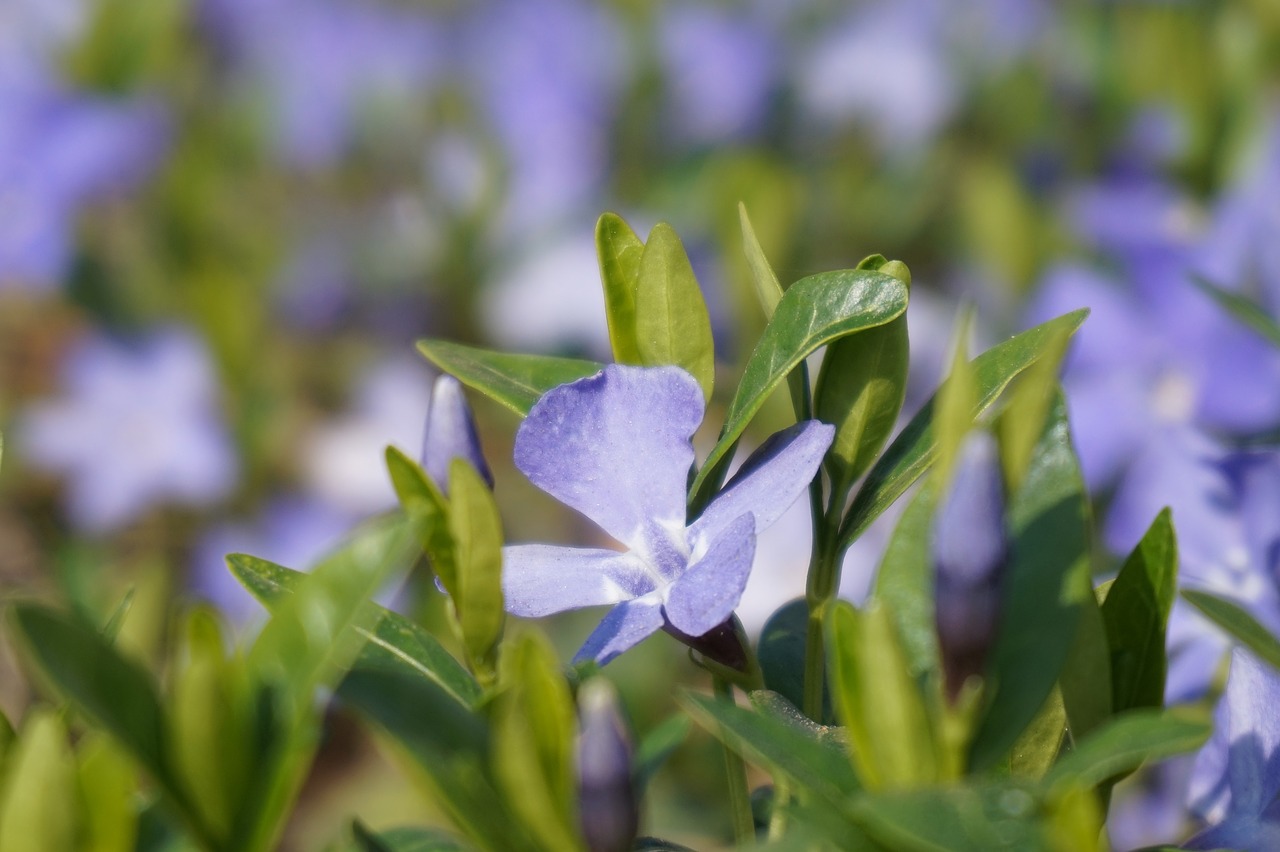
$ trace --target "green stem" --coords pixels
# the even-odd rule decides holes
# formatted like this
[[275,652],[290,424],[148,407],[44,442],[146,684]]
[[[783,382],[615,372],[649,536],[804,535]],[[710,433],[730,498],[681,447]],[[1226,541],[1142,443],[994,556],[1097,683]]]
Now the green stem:
[[[754,824],[747,785],[745,764],[740,756],[726,745],[722,744],[725,761],[728,789],[735,841],[738,846],[753,842],[755,837]],[[715,696],[722,700],[734,702],[732,683],[716,676],[713,680]]]
[[823,711],[823,688],[825,669],[825,619],[831,601],[835,596],[839,578],[839,548],[834,541],[836,537],[834,528],[822,519],[815,523],[813,550],[808,574],[806,595],[809,611],[805,650],[803,712],[812,720],[821,722]]

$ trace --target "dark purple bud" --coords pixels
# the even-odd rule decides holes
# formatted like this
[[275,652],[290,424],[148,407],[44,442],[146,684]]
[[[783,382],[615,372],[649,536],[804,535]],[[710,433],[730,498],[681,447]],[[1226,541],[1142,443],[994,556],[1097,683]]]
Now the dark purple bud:
[[639,811],[632,771],[632,751],[629,737],[619,712],[614,688],[606,679],[596,677],[585,682],[579,691],[580,727],[577,743],[577,764],[579,784],[579,811],[582,834],[589,852],[625,852],[631,848],[639,828]]
[[441,375],[435,382],[427,419],[422,458],[423,467],[428,475],[442,491],[447,493],[449,469],[452,460],[459,457],[470,463],[492,488],[493,478],[482,452],[474,420],[460,383],[450,375]]
[[948,699],[954,701],[967,678],[982,674],[990,648],[994,643],[1003,595],[1002,591],[1008,558],[1008,541],[1004,521],[1004,488],[998,448],[992,435],[984,431],[973,431],[961,443],[948,491],[942,496],[933,521],[932,554],[935,571],[936,624]]

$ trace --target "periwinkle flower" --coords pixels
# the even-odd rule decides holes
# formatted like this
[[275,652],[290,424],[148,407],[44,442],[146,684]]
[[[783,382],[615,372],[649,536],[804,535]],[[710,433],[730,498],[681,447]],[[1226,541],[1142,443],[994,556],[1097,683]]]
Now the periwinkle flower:
[[996,634],[1002,598],[1002,587],[1008,560],[1008,541],[1004,518],[1004,487],[996,441],[987,431],[973,431],[962,442],[948,489],[939,504],[934,521],[931,549],[935,571],[936,626],[948,697],[954,701],[968,677],[981,675]]
[[633,773],[631,742],[618,709],[615,691],[607,680],[594,678],[583,685],[579,694],[580,722],[575,754],[578,774],[579,816],[583,837],[589,852],[623,852],[630,849],[638,831],[639,811]]
[[1226,690],[1216,710],[1213,736],[1197,756],[1190,783],[1189,802],[1192,811],[1210,825],[1184,845],[1191,850],[1229,848],[1259,852],[1280,848],[1280,716],[1275,710],[1280,702],[1280,674],[1242,649],[1234,650]]
[[493,477],[482,452],[474,420],[460,383],[451,376],[442,375],[435,380],[426,423],[422,460],[425,471],[443,492],[447,492],[449,466],[454,458],[462,458],[472,466],[492,488]]
[[614,605],[574,658],[604,664],[663,627],[697,638],[724,624],[740,600],[753,562],[756,532],[772,524],[803,491],[817,471],[834,434],[831,426],[809,420],[774,435],[753,455],[699,517],[690,521],[685,514],[686,482],[694,457],[691,439],[704,416],[705,403],[698,382],[680,368],[609,365],[597,374],[548,391],[531,410],[516,435],[515,464],[537,487],[588,517],[629,549],[625,552],[532,544],[505,547],[503,583],[507,611],[531,618],[587,606]]

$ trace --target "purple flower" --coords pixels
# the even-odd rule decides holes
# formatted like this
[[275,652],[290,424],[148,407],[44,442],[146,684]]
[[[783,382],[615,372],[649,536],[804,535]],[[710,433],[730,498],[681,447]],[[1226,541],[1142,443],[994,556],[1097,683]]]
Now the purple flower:
[[575,753],[578,774],[579,812],[583,837],[590,852],[623,852],[631,849],[638,830],[639,811],[632,769],[632,752],[631,743],[618,707],[616,694],[611,684],[603,678],[591,678],[579,691],[580,724]]
[[171,501],[205,506],[227,495],[237,481],[237,456],[218,412],[218,388],[212,364],[199,340],[184,330],[170,329],[129,347],[95,337],[84,342],[65,363],[66,396],[34,405],[19,418],[16,445],[31,465],[68,476],[69,513],[75,525],[96,533],[118,528],[154,504]]
[[435,380],[426,425],[422,457],[423,468],[443,492],[447,493],[449,467],[454,458],[461,458],[470,464],[492,488],[493,477],[482,451],[473,417],[460,383],[451,376],[442,375]]
[[1216,710],[1213,736],[1197,755],[1189,787],[1189,806],[1209,826],[1183,845],[1194,850],[1227,848],[1253,850],[1280,849],[1280,716],[1275,710],[1280,701],[1280,675],[1242,649],[1234,650],[1226,691]]
[[535,485],[586,516],[630,549],[625,552],[534,544],[505,547],[503,584],[508,612],[533,617],[589,606],[615,605],[575,657],[603,665],[664,626],[691,637],[701,636],[726,621],[741,597],[753,562],[756,532],[772,524],[803,491],[817,470],[834,434],[831,426],[814,421],[797,424],[768,440],[694,521],[686,519],[685,487],[694,456],[691,438],[704,416],[704,399],[695,379],[675,367],[647,368],[611,365],[596,375],[550,390],[531,410],[516,436],[515,464]]

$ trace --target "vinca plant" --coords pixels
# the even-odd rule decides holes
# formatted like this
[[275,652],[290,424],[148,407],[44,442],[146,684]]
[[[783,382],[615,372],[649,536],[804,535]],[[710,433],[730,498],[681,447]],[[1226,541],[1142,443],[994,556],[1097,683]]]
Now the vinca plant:
[[[352,713],[382,742],[422,793],[422,823],[378,831],[357,820],[329,848],[362,852],[683,850],[646,816],[645,787],[666,761],[700,735],[716,740],[715,789],[732,824],[704,828],[723,845],[774,850],[1100,850],[1113,786],[1146,763],[1195,752],[1191,803],[1203,826],[1183,848],[1280,849],[1280,643],[1239,607],[1203,592],[1186,598],[1236,638],[1217,709],[1165,706],[1166,626],[1176,593],[1177,545],[1169,511],[1160,513],[1114,577],[1097,567],[1088,501],[1056,375],[1088,306],[1023,331],[970,358],[968,315],[958,318],[949,370],[933,397],[904,424],[911,276],[906,263],[878,256],[781,286],[741,209],[742,235],[764,327],[734,385],[717,368],[710,317],[690,261],[672,227],[659,223],[644,241],[617,215],[600,218],[596,238],[613,363],[486,350],[432,338],[418,348],[439,369],[421,455],[389,446],[384,457],[400,508],[366,524],[308,573],[239,552],[226,558],[230,570],[270,615],[249,641],[235,641],[212,608],[185,612],[169,660],[149,668],[116,641],[128,598],[108,622],[30,601],[11,605],[6,623],[48,700],[15,730],[0,718],[0,850],[186,850],[260,852],[278,848],[324,735],[329,707]],[[515,413],[514,465],[534,486],[599,528],[594,547],[506,540],[495,494],[511,486],[485,462],[464,386]],[[757,637],[734,615],[756,559],[757,537],[797,501],[807,504],[813,528],[805,597],[781,601]],[[646,687],[667,702],[671,721],[636,731],[609,673],[617,657],[651,640],[684,644],[690,670]],[[857,606],[837,597],[844,553],[895,501],[906,501],[866,601]],[[434,630],[373,600],[422,565],[447,601],[444,628]],[[559,654],[538,620],[585,607],[600,615],[571,658]],[[790,406],[792,424],[763,437],[758,417],[772,396]]]

